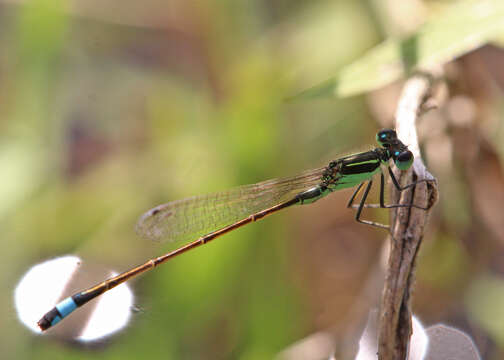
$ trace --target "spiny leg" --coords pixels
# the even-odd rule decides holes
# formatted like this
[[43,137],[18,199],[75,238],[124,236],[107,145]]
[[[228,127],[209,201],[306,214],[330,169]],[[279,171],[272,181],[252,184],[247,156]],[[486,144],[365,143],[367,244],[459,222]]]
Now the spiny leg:
[[349,208],[354,207],[353,203],[356,197],[360,191],[365,182],[366,181],[362,181],[358,186],[349,200],[349,202],[347,204],[347,208]]
[[[428,182],[432,180],[427,179],[423,179],[415,181],[402,187],[400,185],[393,173],[392,169],[388,165],[388,171],[394,185],[399,192],[401,192],[406,189],[410,188],[422,182]],[[430,208],[426,207],[421,207],[416,205],[412,205],[410,206],[415,207],[423,210],[427,210]]]
[[[384,175],[381,171],[380,176],[380,204],[364,204],[363,207],[366,208],[387,208],[410,207],[417,207],[417,206],[405,204],[384,204],[384,196],[385,186],[384,187],[385,182]],[[361,206],[353,204],[354,199],[364,183],[363,181],[358,187],[352,196],[347,206],[348,207],[357,208]]]
[[[390,230],[389,226],[380,223],[367,220],[364,220],[360,218],[361,214],[362,211],[365,206],[365,202],[368,196],[370,190],[372,186],[372,180],[369,180],[368,184],[365,189],[364,193],[362,197],[356,213],[355,220],[358,222],[369,225]],[[359,185],[358,189],[354,192],[354,194],[351,199],[351,202],[349,202],[349,205],[352,206],[351,203],[360,189],[364,183],[364,182]]]
[[[383,172],[381,172],[380,177],[380,204],[364,204],[364,207],[369,208],[389,208],[412,207],[417,208],[423,210],[428,210],[428,207],[423,207],[413,204],[384,204],[384,185],[385,181]],[[388,167],[388,170],[394,185],[399,192],[412,187],[421,182],[426,182],[430,180],[424,179],[417,181],[411,183],[403,187],[400,186],[392,171],[390,167]],[[351,199],[353,204],[353,199],[359,190],[363,183],[361,183],[354,194]],[[356,208],[359,206],[354,205],[349,202],[349,207]]]

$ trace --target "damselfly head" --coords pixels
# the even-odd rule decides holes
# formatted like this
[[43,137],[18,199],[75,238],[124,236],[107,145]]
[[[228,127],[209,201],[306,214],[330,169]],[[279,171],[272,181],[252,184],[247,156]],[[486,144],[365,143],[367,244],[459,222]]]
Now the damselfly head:
[[389,155],[393,160],[396,166],[401,170],[406,170],[410,168],[413,162],[414,157],[411,151],[398,139],[396,131],[392,129],[382,129],[377,133],[376,138],[377,141],[380,146],[386,149]]
[[392,143],[397,141],[397,135],[394,129],[382,129],[377,133],[376,138],[377,143],[381,146],[386,148],[390,147]]

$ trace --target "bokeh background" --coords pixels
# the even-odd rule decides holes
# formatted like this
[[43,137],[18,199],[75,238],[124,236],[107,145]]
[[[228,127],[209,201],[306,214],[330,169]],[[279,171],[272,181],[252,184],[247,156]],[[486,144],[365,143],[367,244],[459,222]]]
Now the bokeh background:
[[[412,32],[427,18],[454,2],[448,1],[363,1],[143,1],[4,1],[0,1],[0,233],[2,252],[0,279],[0,349],[2,359],[269,359],[296,341],[320,330],[330,330],[336,339],[344,339],[378,302],[380,294],[380,265],[386,232],[355,223],[353,212],[344,208],[351,191],[339,192],[312,206],[293,208],[235,232],[175,260],[130,283],[136,295],[132,320],[123,331],[94,345],[81,346],[56,336],[35,335],[19,323],[13,301],[14,288],[22,275],[34,264],[64,254],[78,254],[82,259],[120,272],[172,248],[172,244],[156,244],[135,235],[134,226],[139,215],[155,205],[192,195],[216,191],[315,168],[340,155],[373,147],[375,131],[391,124],[402,81],[362,95],[342,99],[330,97],[289,101],[290,97],[329,78],[384,39]],[[446,323],[471,335],[485,360],[504,357],[504,123],[504,51],[496,43],[477,49],[445,66],[445,84],[438,87],[438,107],[425,115],[419,126],[426,164],[439,181],[440,200],[431,217],[418,262],[414,312],[425,325]],[[365,216],[387,223],[385,211],[367,211]]]

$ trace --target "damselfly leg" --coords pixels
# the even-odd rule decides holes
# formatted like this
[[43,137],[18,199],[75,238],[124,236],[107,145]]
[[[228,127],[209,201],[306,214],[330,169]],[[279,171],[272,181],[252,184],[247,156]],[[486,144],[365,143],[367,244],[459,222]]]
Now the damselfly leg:
[[[372,180],[369,180],[359,204],[354,204],[355,199],[360,192],[366,181],[361,182],[351,196],[347,205],[347,208],[352,208],[357,209],[355,219],[357,222],[389,230],[390,226],[382,224],[377,222],[361,219],[361,216],[363,208],[401,208],[405,207],[410,208],[415,208],[428,211],[429,207],[424,207],[413,204],[385,204],[384,196],[385,188],[385,180],[383,172],[380,172],[380,187],[379,204],[369,204],[365,203],[372,185]],[[387,168],[393,184],[396,189],[401,192],[422,182],[428,182],[428,179],[424,179],[413,182],[402,187],[400,185],[389,166]]]

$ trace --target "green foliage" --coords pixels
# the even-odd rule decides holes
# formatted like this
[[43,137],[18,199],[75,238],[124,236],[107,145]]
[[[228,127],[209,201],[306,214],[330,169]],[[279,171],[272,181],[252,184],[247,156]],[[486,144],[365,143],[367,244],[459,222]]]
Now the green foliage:
[[371,49],[364,55],[352,63],[342,68],[336,76],[302,92],[293,98],[314,98],[322,96],[334,96],[341,97],[352,96],[375,90],[414,72],[437,65],[444,64],[473,50],[493,40],[499,39],[504,32],[504,3],[499,0],[470,0],[456,2],[452,5],[447,7],[439,14],[435,14],[430,18],[416,31],[403,38],[390,38]]

